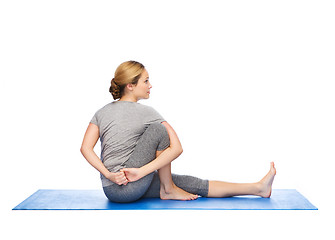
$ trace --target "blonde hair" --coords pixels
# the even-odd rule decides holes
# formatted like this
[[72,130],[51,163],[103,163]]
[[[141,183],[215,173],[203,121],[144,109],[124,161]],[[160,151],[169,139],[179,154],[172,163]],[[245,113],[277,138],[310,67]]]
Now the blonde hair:
[[114,77],[111,81],[111,85],[109,89],[109,91],[112,95],[114,99],[114,100],[118,99],[122,97],[124,93],[124,89],[126,88],[127,84],[132,84],[136,85],[137,84],[139,79],[145,68],[144,65],[138,62],[134,61],[128,61],[119,65],[115,72]]

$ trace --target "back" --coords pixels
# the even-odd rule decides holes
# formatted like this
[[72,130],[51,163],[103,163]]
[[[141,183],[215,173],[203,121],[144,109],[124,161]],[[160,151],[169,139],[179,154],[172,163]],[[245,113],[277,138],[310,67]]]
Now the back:
[[[109,171],[116,172],[123,168],[123,164],[129,159],[139,139],[146,129],[150,124],[165,121],[158,112],[157,112],[151,107],[134,102],[120,101],[115,101],[106,105],[95,113],[95,114],[90,122],[98,126],[99,128],[99,133],[101,144],[101,160]],[[105,177],[101,175],[103,187],[112,184],[109,180],[104,178]]]

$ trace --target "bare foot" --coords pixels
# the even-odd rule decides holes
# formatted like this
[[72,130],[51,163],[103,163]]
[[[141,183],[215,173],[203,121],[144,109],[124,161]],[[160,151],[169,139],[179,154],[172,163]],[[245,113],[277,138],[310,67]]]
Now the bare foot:
[[187,192],[173,184],[173,186],[168,189],[161,185],[160,192],[160,198],[163,200],[194,200],[198,198],[198,196]]
[[266,198],[269,198],[271,195],[272,189],[272,185],[274,178],[276,174],[276,170],[274,166],[274,162],[271,162],[270,165],[270,169],[266,176],[259,182],[260,188],[260,192],[259,196]]

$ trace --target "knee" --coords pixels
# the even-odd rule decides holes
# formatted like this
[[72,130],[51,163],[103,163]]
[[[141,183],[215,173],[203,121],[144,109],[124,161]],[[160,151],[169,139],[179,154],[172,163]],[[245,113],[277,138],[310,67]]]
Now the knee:
[[170,141],[169,136],[167,130],[163,124],[159,123],[153,123],[149,125],[146,130],[147,134],[149,135],[151,139],[155,139],[155,140],[158,145],[156,150],[159,151],[166,149],[169,145],[170,147]]
[[147,130],[149,130],[150,128],[150,130],[155,132],[159,137],[160,135],[162,140],[166,140],[169,141],[169,136],[167,130],[163,124],[159,123],[152,123],[154,124],[150,124]]
[[167,133],[165,126],[161,123],[155,122],[157,123],[153,123],[148,126],[147,130],[150,129],[154,130],[155,131],[162,132],[162,134],[164,134],[163,132],[165,131]]

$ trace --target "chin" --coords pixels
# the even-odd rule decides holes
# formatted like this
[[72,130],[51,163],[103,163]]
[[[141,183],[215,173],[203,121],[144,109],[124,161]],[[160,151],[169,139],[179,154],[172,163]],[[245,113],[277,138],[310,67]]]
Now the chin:
[[139,98],[139,100],[144,99],[149,99],[150,96],[146,95],[148,96],[143,96]]

